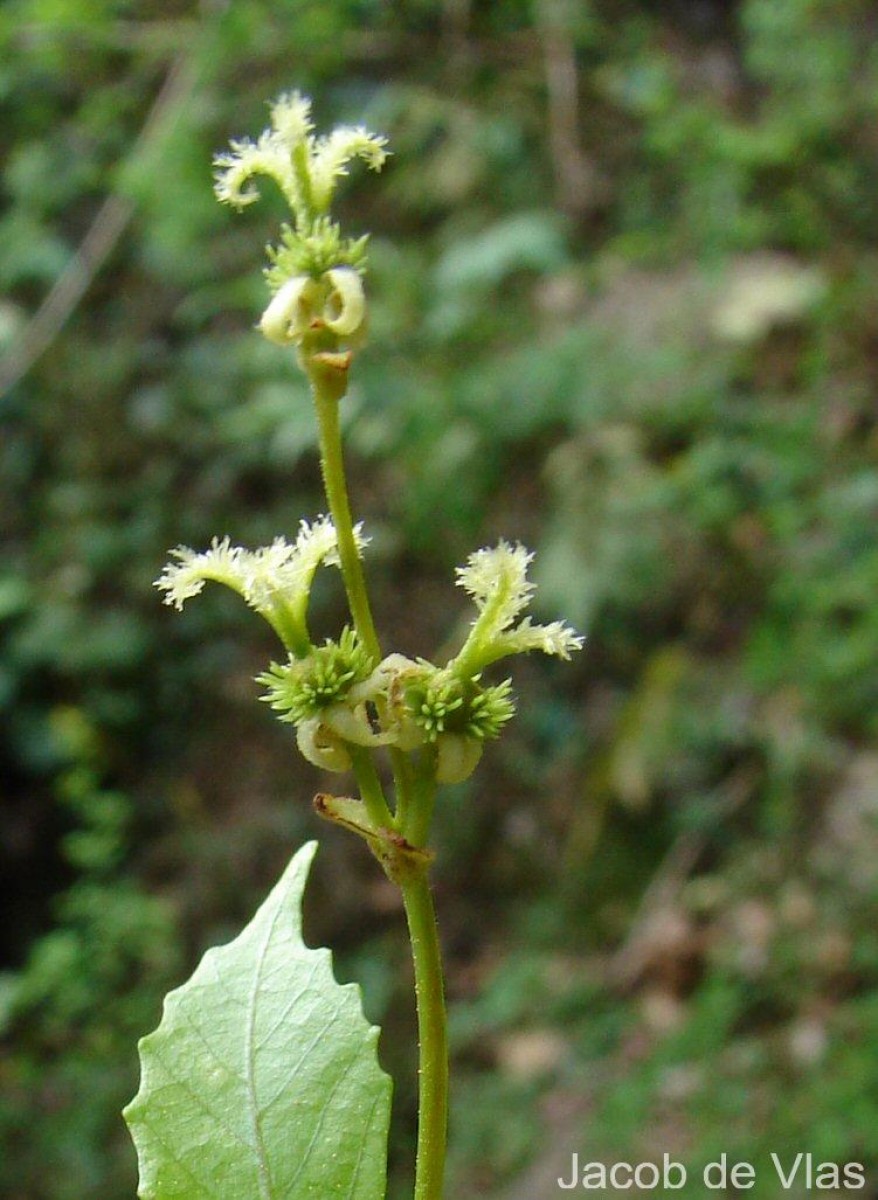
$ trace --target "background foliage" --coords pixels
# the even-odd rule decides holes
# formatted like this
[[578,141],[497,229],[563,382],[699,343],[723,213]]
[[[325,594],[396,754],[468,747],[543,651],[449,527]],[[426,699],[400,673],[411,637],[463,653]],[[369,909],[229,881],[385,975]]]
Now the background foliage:
[[[876,1175],[878,792],[878,590],[875,350],[878,345],[878,45],[867,0],[595,0],[369,1],[8,0],[0,10],[2,462],[0,598],[0,871],[3,905],[0,1071],[0,1190],[12,1200],[113,1200],[134,1194],[134,1155],[117,1112],[136,1089],[135,1038],[157,1024],[161,999],[209,945],[231,938],[314,827],[307,800],[319,784],[254,697],[253,678],[274,649],[231,599],[215,594],[175,618],[149,588],[171,547],[223,534],[255,546],[320,511],[313,424],[303,385],[284,356],[252,332],[265,295],[257,266],[281,205],[230,214],[211,198],[209,160],[230,136],[262,128],[265,100],[294,85],[314,96],[320,122],[362,121],[389,134],[395,157],[381,178],[352,179],[343,203],[351,230],[372,230],[372,332],[346,413],[354,495],[374,534],[368,563],[385,637],[407,654],[430,653],[448,637],[452,566],[501,533],[537,548],[544,616],[565,614],[589,635],[573,668],[525,662],[515,678],[523,714],[473,782],[445,794],[435,885],[448,955],[456,1075],[451,1195],[549,1196],[573,1149],[607,1161],[674,1154],[694,1168],[723,1151],[758,1164],[757,1197],[777,1195],[768,1152],[862,1161]],[[393,1194],[404,1195],[414,1116],[411,984],[399,910],[359,844],[323,829],[309,933],[334,945],[341,976],[361,979],[397,1086]],[[339,624],[342,598],[329,587],[319,600],[327,633]]]

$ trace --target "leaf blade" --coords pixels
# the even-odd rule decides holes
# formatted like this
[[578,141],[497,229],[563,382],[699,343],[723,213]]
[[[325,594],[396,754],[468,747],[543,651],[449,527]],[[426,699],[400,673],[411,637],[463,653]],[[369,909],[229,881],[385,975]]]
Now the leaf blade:
[[301,937],[301,902],[316,843],[301,848],[250,923],[232,943],[208,951],[188,982],[168,995],[159,1027],[140,1041],[142,1076],[139,1092],[123,1112],[138,1151],[141,1200],[296,1200],[308,1197],[345,1200],[379,1200],[384,1195],[386,1142],[390,1105],[390,1080],[379,1068],[376,1055],[378,1031],[364,1020],[357,985],[339,985],[333,977],[329,950],[307,948]]

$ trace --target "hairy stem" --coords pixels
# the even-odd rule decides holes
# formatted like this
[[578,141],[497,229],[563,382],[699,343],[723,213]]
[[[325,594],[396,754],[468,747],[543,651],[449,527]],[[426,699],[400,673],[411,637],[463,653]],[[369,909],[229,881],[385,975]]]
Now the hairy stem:
[[[311,372],[310,376],[318,421],[322,474],[329,508],[337,534],[340,561],[350,609],[356,630],[364,646],[377,661],[381,659],[381,650],[371,611],[361,562],[355,540],[344,466],[337,399],[325,385],[317,372]],[[399,819],[404,817],[405,804],[410,790],[408,785],[409,769],[403,753],[391,746],[390,753],[396,787],[397,802],[400,806]]]
[[435,752],[429,758],[426,768],[415,772],[412,788],[412,798],[404,813],[399,814],[403,819],[399,822],[401,830],[408,841],[416,847],[424,847],[427,843],[436,795],[435,762]]
[[320,376],[312,372],[311,379],[319,429],[321,466],[327,499],[337,536],[339,557],[350,609],[356,630],[364,647],[378,661],[381,657],[381,651],[369,603],[362,566],[355,539],[342,454],[338,405],[338,399],[322,386]]
[[411,942],[415,976],[419,1037],[419,1103],[416,1174],[414,1200],[441,1200],[443,1185],[447,1132],[448,1072],[447,1029],[441,956],[435,914],[426,870],[419,870],[401,885]]
[[371,820],[379,828],[395,828],[395,821],[387,806],[381,782],[377,772],[371,751],[365,748],[348,743],[347,747],[352,763],[362,799]]
[[[416,1173],[414,1200],[441,1200],[447,1137],[448,1071],[447,1031],[442,964],[434,908],[425,869],[415,869],[400,882],[412,947],[419,1031],[419,1110]],[[327,500],[337,535],[339,557],[354,626],[365,648],[376,660],[382,657],[355,539],[344,468],[338,409],[338,389],[327,385],[320,371],[311,371],[311,380],[318,422],[322,471]],[[363,798],[373,819],[384,825],[385,812],[394,826],[404,818],[411,820],[410,804],[428,798],[420,796],[405,758],[397,749],[391,751],[399,810],[395,821],[389,814],[371,756],[367,753],[354,763]],[[426,840],[430,803],[421,820],[415,823],[419,840]]]

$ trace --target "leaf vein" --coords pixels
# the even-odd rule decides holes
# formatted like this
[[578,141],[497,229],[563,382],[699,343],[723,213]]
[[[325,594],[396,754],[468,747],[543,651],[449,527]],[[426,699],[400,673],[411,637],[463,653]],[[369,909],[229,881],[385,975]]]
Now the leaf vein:
[[298,1075],[307,1059],[313,1050],[327,1035],[338,1019],[339,1013],[335,1012],[328,1023],[315,1034],[312,1040],[302,1051],[298,1061],[271,1100],[266,1103],[263,1108],[263,1114],[269,1110],[286,1092],[292,1079]]
[[357,1187],[371,1129],[373,1116],[380,1096],[376,1093],[372,1100],[367,1119],[363,1122],[358,1155],[351,1177],[351,1183],[348,1195],[349,1200],[357,1200]]
[[246,1087],[246,1080],[243,1072],[231,1066],[220,1056],[207,1039],[201,1029],[187,1011],[180,1009],[180,1014],[186,1027],[202,1045],[212,1060],[231,1076]]
[[312,967],[309,977],[302,985],[298,992],[291,998],[276,1021],[256,1044],[256,1052],[261,1051],[274,1035],[279,1028],[283,1025],[292,1010],[295,1006],[310,989],[318,964],[314,963]]
[[248,1000],[245,1030],[245,1048],[246,1082],[249,1098],[249,1115],[254,1138],[258,1164],[260,1194],[264,1200],[271,1200],[272,1192],[271,1172],[262,1133],[256,1090],[256,1060],[255,1031],[256,1011],[262,972],[274,932],[283,906],[278,902],[270,919],[256,958],[256,966]]
[[294,1193],[294,1189],[313,1149],[323,1125],[326,1116],[331,1106],[332,1100],[345,1078],[346,1072],[341,1072],[333,1084],[325,1103],[315,1124],[311,1138],[304,1152],[298,1169],[288,1189],[284,1195],[283,1200],[290,1200]]
[[255,1148],[243,1138],[234,1128],[230,1126],[218,1115],[201,1094],[198,1093],[186,1079],[174,1074],[162,1056],[153,1049],[153,1055],[158,1063],[177,1087],[189,1096],[204,1113],[214,1121],[237,1144],[243,1148],[252,1152]]
[[[154,1139],[162,1148],[170,1161],[181,1169],[201,1190],[207,1198],[214,1194],[209,1186],[205,1185],[198,1177],[192,1169],[172,1148],[159,1133],[151,1121],[144,1119],[143,1124],[150,1133]],[[193,1200],[189,1196],[186,1200]]]

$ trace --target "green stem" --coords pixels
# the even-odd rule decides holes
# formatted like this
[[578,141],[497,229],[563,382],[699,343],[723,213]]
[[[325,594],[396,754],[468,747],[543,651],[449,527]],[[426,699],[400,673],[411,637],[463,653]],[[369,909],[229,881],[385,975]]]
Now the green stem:
[[411,800],[404,813],[404,819],[399,822],[401,830],[408,841],[416,847],[425,847],[428,838],[436,795],[435,762],[435,751],[429,750],[423,752],[426,757],[426,762],[422,762],[421,769],[415,772]]
[[322,387],[319,375],[315,371],[311,377],[314,398],[318,421],[322,472],[327,499],[337,536],[339,557],[350,609],[356,630],[364,647],[378,661],[381,657],[381,650],[370,607],[360,557],[357,549],[347,489],[342,450],[337,398]]
[[[344,466],[338,410],[338,400],[324,384],[318,371],[310,371],[310,376],[318,421],[322,474],[328,503],[337,535],[340,561],[350,609],[356,630],[365,648],[377,660],[381,659],[381,650],[371,611],[361,562],[355,540]],[[406,799],[409,793],[409,773],[405,755],[391,746],[390,754],[396,788],[397,802],[403,807],[398,817],[403,818]]]
[[[396,747],[390,746],[389,750],[394,781],[395,807],[395,827],[407,837],[407,826],[409,819],[409,813],[412,806],[416,791],[414,778],[407,755]],[[411,843],[422,848],[426,842],[416,843]]]
[[[419,1111],[416,1174],[414,1200],[441,1200],[447,1135],[448,1071],[447,1031],[442,964],[434,908],[425,869],[415,869],[400,882],[412,946],[419,1030]],[[355,538],[346,483],[341,443],[338,404],[343,387],[327,386],[319,370],[309,371],[318,421],[322,472],[327,499],[337,536],[339,557],[352,618],[363,646],[378,661],[382,656],[370,606]],[[370,754],[367,763],[354,761],[363,798],[372,819],[386,825],[384,814],[390,816]],[[409,804],[418,798],[406,759],[399,751],[391,751],[399,805],[396,824],[401,816],[410,819]],[[425,827],[416,831],[426,836]]]
[[395,829],[395,821],[387,805],[382,786],[374,762],[371,751],[362,746],[346,743],[363,802],[370,817],[377,828]]
[[448,1073],[447,1029],[441,956],[434,909],[426,871],[417,871],[401,885],[411,942],[414,967],[419,1033],[419,1103],[416,1174],[414,1200],[441,1200],[442,1193],[447,1135]]

